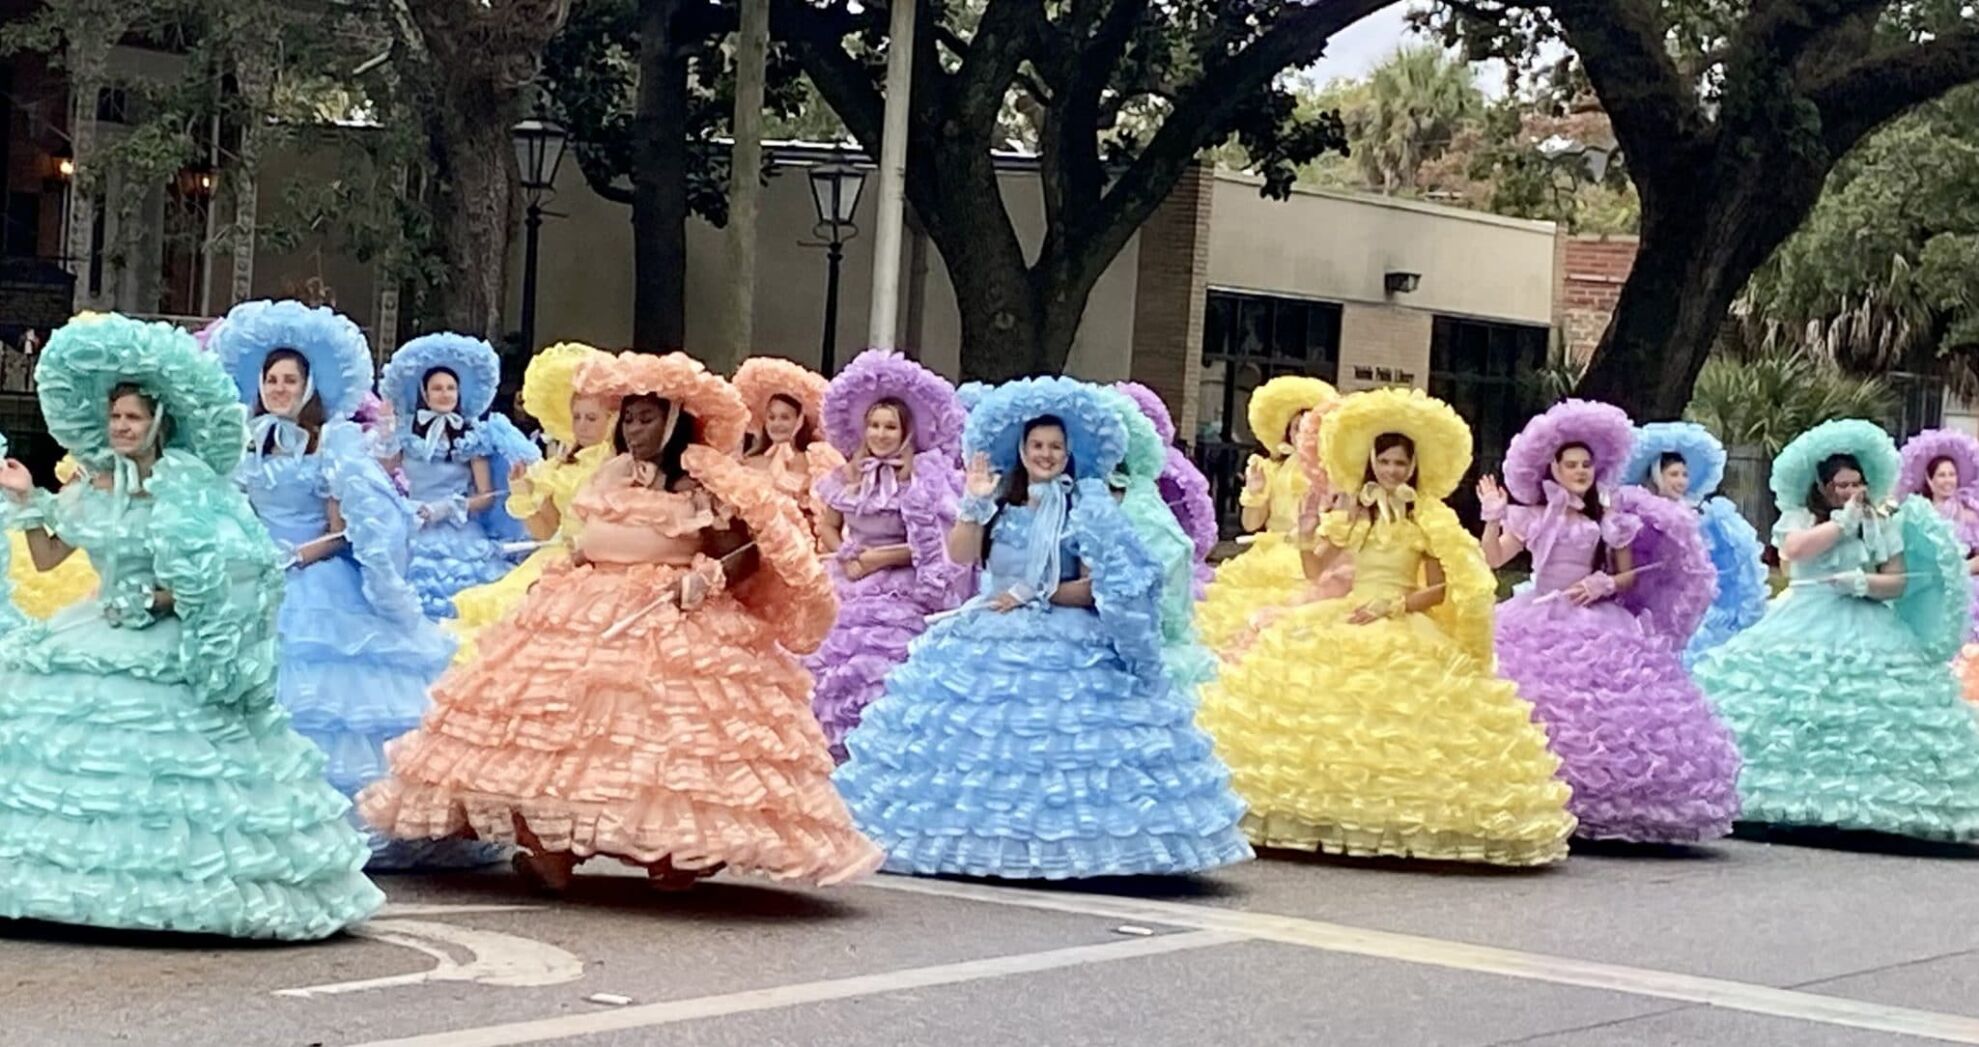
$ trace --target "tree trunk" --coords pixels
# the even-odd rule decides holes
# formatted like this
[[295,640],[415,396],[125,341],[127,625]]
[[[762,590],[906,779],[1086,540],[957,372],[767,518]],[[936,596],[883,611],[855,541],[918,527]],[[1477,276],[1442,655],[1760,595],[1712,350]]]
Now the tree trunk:
[[[1817,201],[1831,165],[1825,158],[1787,156],[1781,142],[1765,142],[1761,134],[1722,145],[1712,171],[1678,185],[1655,186],[1639,178],[1643,213],[1641,245],[1608,327],[1576,392],[1580,396],[1616,404],[1642,422],[1679,417],[1688,404],[1695,379],[1714,346],[1720,327],[1751,276],[1799,226]],[[1779,151],[1773,156],[1758,151],[1766,144]]]
[[727,359],[706,361],[724,373],[753,351],[757,256],[756,246],[763,160],[762,130],[769,26],[769,0],[741,0],[736,52],[736,80],[729,204],[727,314],[725,328]]
[[679,0],[640,0],[639,57],[639,91],[633,133],[634,314],[634,345],[643,351],[662,352],[685,349],[686,223],[688,219],[687,150],[688,66],[674,39],[672,24]]
[[513,97],[476,78],[441,78],[439,104],[432,116],[431,148],[439,178],[433,206],[447,278],[440,291],[440,317],[449,329],[499,342],[510,231],[513,224]]

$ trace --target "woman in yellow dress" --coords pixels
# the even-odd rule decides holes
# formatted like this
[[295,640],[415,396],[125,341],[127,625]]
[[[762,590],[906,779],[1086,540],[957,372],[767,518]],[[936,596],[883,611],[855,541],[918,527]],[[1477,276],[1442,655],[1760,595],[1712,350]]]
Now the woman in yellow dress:
[[1319,435],[1321,454],[1336,485],[1351,476],[1360,482],[1335,497],[1306,566],[1315,578],[1342,556],[1354,561],[1350,594],[1285,611],[1205,692],[1200,722],[1213,736],[1249,809],[1244,828],[1258,847],[1536,866],[1563,859],[1576,821],[1565,809],[1570,794],[1529,703],[1491,670],[1494,580],[1478,546],[1443,500],[1454,491],[1471,461],[1471,432],[1449,406],[1416,390],[1387,389],[1350,395],[1327,417]]
[[524,524],[532,538],[545,543],[499,580],[461,591],[452,599],[458,616],[450,627],[459,643],[453,663],[461,664],[475,657],[478,632],[509,614],[552,562],[565,556],[575,533],[576,520],[569,510],[576,493],[602,462],[611,457],[610,438],[615,417],[604,400],[575,393],[575,373],[582,363],[611,356],[603,351],[581,343],[562,343],[545,349],[532,358],[525,372],[522,394],[524,410],[540,423],[554,444],[540,462],[525,466],[518,462],[511,472],[506,512]]
[[[97,591],[97,576],[86,555],[71,556],[49,571],[41,572],[34,569],[23,532],[15,531],[10,535],[11,559],[8,572],[14,605],[32,619],[45,620]],[[56,477],[61,487],[67,487],[82,471],[73,456],[64,456],[55,468]]]
[[1339,399],[1336,390],[1326,382],[1306,376],[1281,376],[1264,383],[1253,392],[1246,411],[1253,436],[1269,453],[1249,458],[1241,501],[1244,529],[1256,535],[1248,549],[1219,566],[1198,608],[1195,622],[1203,645],[1221,657],[1229,654],[1228,648],[1256,613],[1293,602],[1305,587],[1298,548],[1293,540],[1301,507],[1309,492],[1310,480],[1294,458],[1293,445],[1299,424],[1310,410],[1325,411]]
[[845,459],[823,435],[822,406],[828,382],[824,377],[788,359],[758,355],[743,362],[731,382],[750,410],[750,431],[742,463],[763,473],[778,491],[795,502],[821,550],[818,526],[822,504],[812,493],[814,483],[845,464]]

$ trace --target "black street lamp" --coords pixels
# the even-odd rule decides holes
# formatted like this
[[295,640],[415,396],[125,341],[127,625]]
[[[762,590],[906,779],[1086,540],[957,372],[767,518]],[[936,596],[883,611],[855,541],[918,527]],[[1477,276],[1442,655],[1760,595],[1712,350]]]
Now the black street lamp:
[[555,182],[568,140],[567,132],[539,109],[513,127],[512,134],[518,165],[520,186],[526,195],[524,280],[522,294],[521,335],[524,353],[532,355],[536,351],[535,329],[539,246],[544,200],[554,194]]
[[841,267],[844,254],[843,245],[859,234],[854,219],[866,176],[863,170],[846,165],[829,164],[812,167],[808,173],[817,220],[813,233],[828,250],[828,281],[821,354],[821,373],[829,377],[835,372],[836,336]]

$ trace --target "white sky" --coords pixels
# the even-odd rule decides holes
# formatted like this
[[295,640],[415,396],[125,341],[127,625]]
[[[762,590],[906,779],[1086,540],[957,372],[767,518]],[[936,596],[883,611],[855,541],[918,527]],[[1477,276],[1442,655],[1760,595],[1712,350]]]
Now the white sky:
[[[1325,56],[1304,74],[1315,83],[1322,84],[1338,78],[1362,78],[1399,48],[1427,43],[1431,37],[1411,32],[1406,19],[1411,3],[1396,3],[1361,20],[1334,37],[1328,45]],[[1475,65],[1478,87],[1490,98],[1501,98],[1505,91],[1503,65],[1495,61]]]

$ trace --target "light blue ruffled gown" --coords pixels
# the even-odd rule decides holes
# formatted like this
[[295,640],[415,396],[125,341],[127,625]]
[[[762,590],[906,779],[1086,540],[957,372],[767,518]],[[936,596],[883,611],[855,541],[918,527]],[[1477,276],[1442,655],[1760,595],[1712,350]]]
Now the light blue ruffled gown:
[[[271,619],[279,584],[268,545],[239,496],[223,490],[211,470],[172,450],[153,473],[150,498],[73,484],[55,500],[49,524],[65,542],[88,554],[102,578],[102,594],[0,640],[0,916],[109,927],[299,940],[325,937],[375,911],[384,897],[360,872],[370,850],[346,820],[349,802],[323,780],[323,754],[291,728],[288,713],[274,700]],[[141,607],[155,585],[173,591],[178,611],[147,623],[127,611],[119,628],[106,615],[105,600]]]
[[[427,690],[450,663],[455,641],[425,616],[403,580],[408,515],[381,469],[365,454],[362,435],[348,423],[332,423],[324,429],[318,453],[248,453],[235,475],[277,546],[286,551],[323,536],[328,531],[327,500],[336,498],[344,521],[346,548],[338,555],[286,568],[284,594],[277,619],[278,649],[277,695],[299,731],[325,752],[329,782],[348,798],[390,771],[383,745],[417,727],[428,705]],[[468,841],[395,841],[367,830],[353,812],[352,821],[367,833],[373,852],[371,870],[484,864],[499,857],[498,849]]]
[[461,436],[449,453],[443,448],[436,451],[405,427],[400,430],[399,446],[403,451],[401,468],[408,485],[408,499],[414,504],[447,503],[454,507],[450,515],[422,525],[416,520],[410,543],[410,562],[406,575],[429,618],[440,619],[456,617],[452,599],[461,590],[499,580],[513,565],[486,524],[487,513],[469,514],[464,504],[473,491],[472,458],[491,457],[494,449],[486,427],[477,425]]
[[[1704,656],[1693,671],[1697,682],[1732,729],[1744,761],[1739,781],[1744,821],[1882,832],[1931,839],[1979,839],[1979,724],[1944,656],[1932,652],[1890,603],[1848,594],[1823,581],[1852,570],[1870,571],[1900,552],[1910,573],[1962,573],[1962,552],[1922,498],[1911,498],[1896,515],[1861,534],[1846,535],[1821,556],[1787,564],[1794,585],[1774,601],[1763,619]],[[1795,508],[1783,514],[1774,532],[1775,543],[1815,524],[1811,512]],[[1963,605],[1939,613],[1962,617]]]
[[1762,619],[1770,596],[1768,573],[1755,529],[1727,498],[1710,498],[1700,508],[1700,535],[1718,578],[1717,592],[1682,654],[1686,667],[1693,667],[1703,655]]
[[1030,507],[1004,507],[992,527],[986,594],[925,632],[846,741],[851,756],[834,777],[860,828],[887,852],[887,870],[903,873],[1054,879],[1191,872],[1246,859],[1252,853],[1237,826],[1243,810],[1209,738],[1193,721],[1193,703],[1165,670],[1157,611],[1163,572],[1138,541],[1102,483],[1084,482],[1058,548],[1060,581],[1078,578],[1082,557],[1092,561],[1097,610],[1034,603],[1005,614],[986,609],[980,602],[1029,578],[1045,577],[1029,548],[1039,514]]

